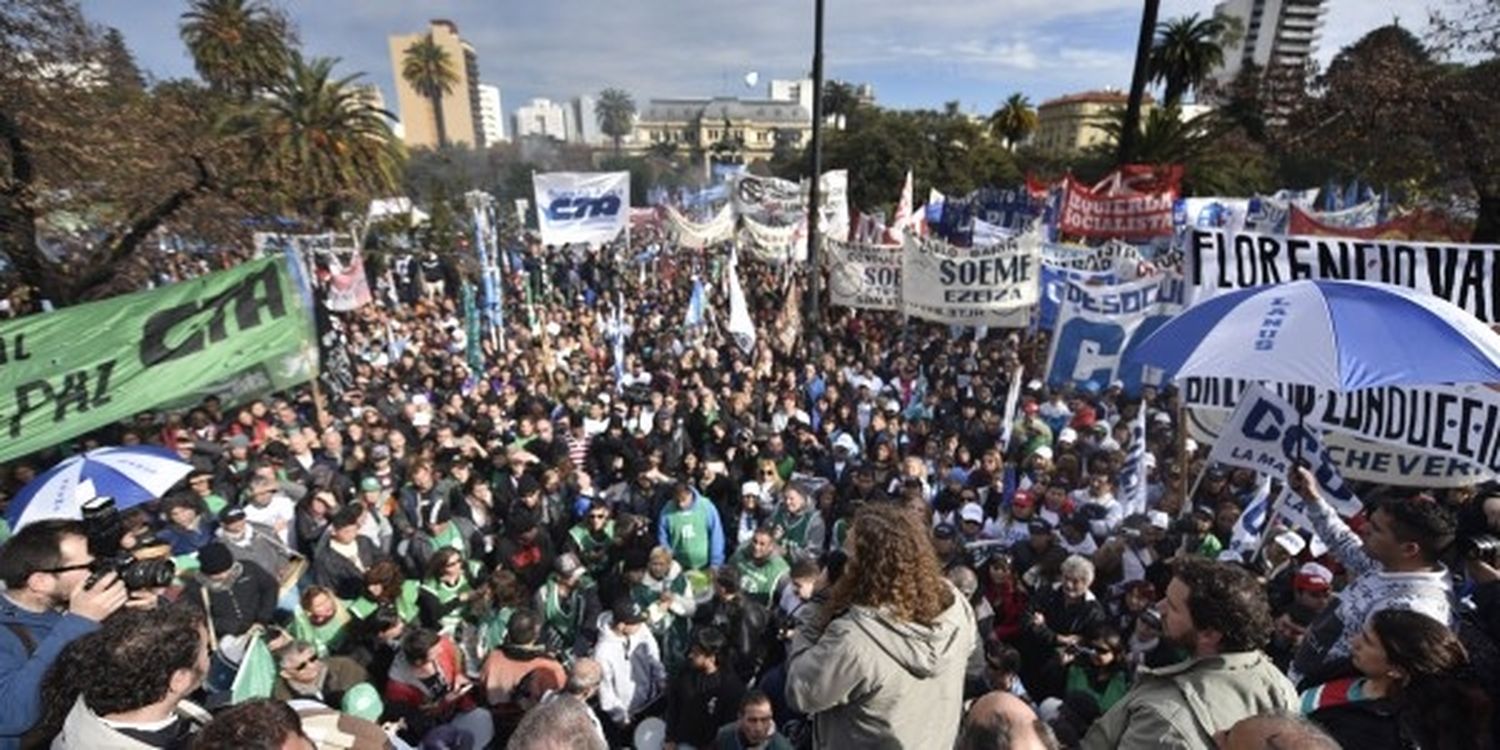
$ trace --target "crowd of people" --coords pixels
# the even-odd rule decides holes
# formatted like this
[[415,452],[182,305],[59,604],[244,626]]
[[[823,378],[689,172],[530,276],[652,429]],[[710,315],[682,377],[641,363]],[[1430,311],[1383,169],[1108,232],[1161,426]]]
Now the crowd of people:
[[[725,258],[637,233],[638,256],[616,247],[546,249],[534,240],[506,254],[504,334],[470,339],[456,287],[460,273],[433,258],[370,268],[376,302],[340,316],[348,387],[300,390],[233,405],[210,401],[179,413],[145,413],[62,448],[162,443],[194,467],[160,502],[120,509],[111,540],[81,521],[37,521],[0,546],[0,747],[125,748],[419,747],[910,748],[1488,748],[1500,633],[1500,574],[1490,546],[1456,544],[1500,529],[1500,495],[1492,484],[1447,490],[1359,486],[1365,513],[1342,520],[1302,472],[1290,478],[1326,551],[1315,556],[1310,532],[1275,528],[1253,554],[1230,547],[1236,520],[1260,487],[1254,472],[1206,465],[1206,446],[1182,454],[1172,388],[1125,394],[1120,383],[1043,384],[1047,333],[950,329],[885,313],[829,308],[816,326],[787,315],[801,272],[748,262],[738,269],[759,334],[751,347],[725,331],[723,294],[701,326],[686,323],[694,280],[721,289]],[[101,543],[176,563],[177,578],[167,587],[127,587],[128,571],[100,569]],[[1144,409],[1147,512],[1126,514],[1118,496],[1132,439],[1129,422]],[[235,701],[238,673],[263,643],[276,670],[271,695]],[[9,497],[59,457],[50,454],[6,466],[0,493]],[[1018,408],[1006,410],[1007,394],[1019,376]]]

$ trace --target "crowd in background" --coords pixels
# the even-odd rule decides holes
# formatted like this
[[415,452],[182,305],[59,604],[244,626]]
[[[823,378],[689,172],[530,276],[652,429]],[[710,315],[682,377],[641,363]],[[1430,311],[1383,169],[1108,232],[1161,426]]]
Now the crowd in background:
[[[631,746],[644,725],[671,748],[906,747],[1258,747],[1279,735],[1287,747],[1464,748],[1489,746],[1500,628],[1500,577],[1492,557],[1455,558],[1455,541],[1500,524],[1500,494],[1490,485],[1438,492],[1359,486],[1367,511],[1346,523],[1303,481],[1293,481],[1328,552],[1314,557],[1309,533],[1275,528],[1254,555],[1228,551],[1240,512],[1262,486],[1253,472],[1205,465],[1206,447],[1191,445],[1182,461],[1172,389],[1126,395],[1118,382],[1053,388],[1044,383],[1046,333],[952,329],[888,314],[830,308],[816,327],[789,314],[801,273],[746,261],[738,269],[759,334],[748,349],[725,331],[724,252],[680,249],[648,234],[634,250],[525,247],[506,254],[504,335],[482,337],[476,370],[453,267],[433,257],[371,271],[376,302],[340,316],[351,386],[272,395],[243,405],[208,402],[179,413],[146,413],[68,446],[164,444],[195,468],[159,502],[122,512],[123,548],[168,550],[180,573],[173,587],[128,595],[112,575],[90,587],[82,527],[50,521],[27,527],[0,549],[1,622],[0,681],[0,742],[76,747],[257,747],[258,737],[303,737],[321,747]],[[225,708],[237,668],[257,637],[271,648],[277,675],[272,699]],[[1138,410],[1146,410],[1147,512],[1126,515],[1118,496]],[[0,492],[10,496],[58,457],[40,456],[8,465]],[[685,324],[695,278],[712,290],[705,323]],[[1013,414],[1005,401],[1016,376],[1021,396]],[[208,269],[179,258],[174,275]]]

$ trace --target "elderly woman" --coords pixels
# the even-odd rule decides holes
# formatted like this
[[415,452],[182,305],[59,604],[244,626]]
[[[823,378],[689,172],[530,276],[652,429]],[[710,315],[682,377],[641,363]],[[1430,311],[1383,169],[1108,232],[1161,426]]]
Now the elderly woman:
[[812,716],[816,729],[815,747],[906,748],[948,749],[954,746],[961,712],[966,666],[979,641],[973,612],[964,597],[943,578],[928,534],[913,515],[893,505],[869,505],[857,512],[846,544],[850,558],[819,617],[794,640],[788,666],[786,697],[792,708]]
[[[1060,582],[1037,591],[1031,600],[1028,612],[1023,618],[1023,636],[1020,646],[1026,667],[1023,673],[1023,680],[1028,686],[1043,685],[1045,673],[1055,672],[1060,660],[1057,650],[1077,646],[1082,640],[1085,632],[1107,622],[1107,613],[1090,589],[1094,578],[1094,565],[1087,559],[1076,554],[1066,558],[1061,565]],[[1052,697],[1044,692],[1040,697]]]

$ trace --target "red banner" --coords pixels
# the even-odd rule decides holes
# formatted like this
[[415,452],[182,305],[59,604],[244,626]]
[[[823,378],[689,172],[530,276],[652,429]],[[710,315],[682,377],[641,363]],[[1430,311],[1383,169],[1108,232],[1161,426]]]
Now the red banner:
[[1060,216],[1059,229],[1063,234],[1102,239],[1147,240],[1173,234],[1173,206],[1178,194],[1178,183],[1181,173],[1180,166],[1146,172],[1146,168],[1136,166],[1113,174],[1093,188],[1083,185],[1071,176],[1065,178],[1066,191]]
[[1372,227],[1358,228],[1339,227],[1324,224],[1298,206],[1292,205],[1290,213],[1288,233],[1292,235],[1343,237],[1370,240],[1402,240],[1428,242],[1454,242],[1467,243],[1472,234],[1472,226],[1465,225],[1439,213],[1428,211],[1417,211]]

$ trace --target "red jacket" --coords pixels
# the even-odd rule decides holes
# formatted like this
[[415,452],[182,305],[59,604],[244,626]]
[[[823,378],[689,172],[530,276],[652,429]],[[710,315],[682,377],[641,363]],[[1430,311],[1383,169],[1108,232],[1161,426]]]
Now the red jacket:
[[[478,703],[473,689],[453,698],[434,696],[414,673],[404,655],[398,654],[391,667],[385,690],[385,700],[389,703],[401,704],[419,708],[441,699],[436,709],[428,713],[440,721],[446,721],[455,715],[476,708]],[[459,652],[450,638],[442,636],[437,647],[436,663],[447,684],[451,687],[461,672]]]
[[1004,642],[1013,642],[1019,637],[1023,624],[1023,618],[1028,605],[1028,598],[1024,588],[1014,582],[998,583],[991,582],[986,587],[984,593],[995,613],[993,624],[994,637]]

